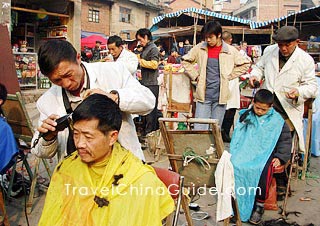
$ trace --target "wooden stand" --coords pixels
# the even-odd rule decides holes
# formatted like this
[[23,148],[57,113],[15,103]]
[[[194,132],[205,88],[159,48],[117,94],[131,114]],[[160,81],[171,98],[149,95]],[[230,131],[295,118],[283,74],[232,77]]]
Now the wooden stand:
[[[218,162],[224,150],[224,145],[222,139],[218,121],[214,119],[196,119],[192,118],[188,119],[176,118],[159,118],[160,128],[169,159],[173,171],[185,177],[185,187],[200,187],[206,185],[206,187],[215,187],[214,174]],[[203,164],[199,164],[194,161],[190,161],[186,166],[185,161],[185,156],[187,150],[191,150],[198,157],[203,157]],[[169,130],[166,123],[177,123],[175,122],[187,123],[187,130]],[[190,124],[195,123],[209,124],[211,130],[201,131],[195,131],[190,129]],[[187,204],[182,202],[186,217],[189,226],[193,225],[188,206]],[[236,200],[234,200],[234,211],[237,222],[237,225],[241,225],[241,222],[238,208]],[[216,150],[208,154],[207,150],[211,147]],[[228,225],[229,219],[225,219],[224,225]]]

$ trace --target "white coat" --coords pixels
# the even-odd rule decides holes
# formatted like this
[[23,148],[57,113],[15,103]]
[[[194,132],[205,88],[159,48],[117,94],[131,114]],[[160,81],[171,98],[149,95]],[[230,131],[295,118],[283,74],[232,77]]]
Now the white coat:
[[[88,73],[90,80],[90,89],[98,88],[109,93],[112,89],[118,91],[120,103],[120,108],[123,113],[122,116],[122,125],[120,130],[118,139],[120,144],[138,157],[143,160],[145,159],[137,136],[134,123],[131,114],[136,114],[145,115],[152,111],[155,105],[155,97],[149,89],[141,85],[129,72],[121,63],[113,62],[100,62],[96,63],[83,63]],[[52,114],[56,114],[62,116],[66,114],[66,111],[63,103],[61,87],[54,85],[41,96],[37,102],[37,107],[40,113],[39,126],[42,124],[42,121]],[[51,143],[45,142],[42,137],[36,146],[32,149],[32,153],[41,158],[51,158],[58,152],[59,160],[64,157],[66,151],[66,147],[68,135],[68,128],[58,134],[57,140]],[[33,141],[38,137],[39,132],[37,131],[34,136]]]
[[117,62],[122,62],[127,68],[132,75],[137,71],[138,63],[138,57],[133,53],[124,48],[123,49],[120,54],[116,61]]
[[[279,49],[277,44],[266,47],[263,55],[261,58],[253,68],[250,75],[257,76],[260,80],[264,75],[265,81],[262,88],[265,88],[276,94],[282,106],[286,112],[290,120],[294,126],[299,138],[299,146],[301,151],[304,152],[305,150],[303,132],[303,125],[304,101],[310,98],[314,98],[317,96],[318,88],[317,82],[315,76],[315,72],[314,61],[312,57],[297,46],[291,56],[279,72]],[[289,91],[292,88],[296,88],[300,92],[297,101],[286,98],[285,93]]]
[[230,159],[231,159],[231,155],[228,151],[224,151],[217,165],[217,167],[215,173],[215,177],[216,189],[218,193],[217,204],[216,220],[217,222],[225,219],[229,217],[233,214],[232,201],[232,197],[235,198],[235,188],[234,169]]

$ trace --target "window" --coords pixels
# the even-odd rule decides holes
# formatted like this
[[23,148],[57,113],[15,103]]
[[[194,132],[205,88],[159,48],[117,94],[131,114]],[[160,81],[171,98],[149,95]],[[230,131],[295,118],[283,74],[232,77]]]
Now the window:
[[147,12],[145,14],[145,27],[148,28],[149,26],[149,22],[150,14],[151,13]]
[[287,15],[294,14],[295,12],[295,10],[287,10]]
[[256,9],[253,9],[252,12],[252,17],[256,17]]
[[92,9],[89,9],[88,16],[88,21],[91,22],[99,23],[99,10],[94,9],[90,8]]
[[120,16],[119,21],[121,22],[130,23],[131,11],[132,10],[127,8],[121,7],[120,8]]

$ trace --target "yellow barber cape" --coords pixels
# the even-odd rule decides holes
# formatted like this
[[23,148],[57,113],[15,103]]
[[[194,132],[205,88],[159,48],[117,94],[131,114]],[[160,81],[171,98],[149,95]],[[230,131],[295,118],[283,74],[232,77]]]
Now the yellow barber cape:
[[50,183],[46,198],[44,207],[41,218],[39,222],[39,226],[47,225],[52,226],[56,225],[63,226],[158,226],[162,225],[161,220],[171,213],[174,209],[174,202],[164,184],[160,181],[151,167],[144,164],[130,152],[122,148],[119,143],[115,143],[113,149],[111,156],[105,161],[91,166],[82,162],[80,158],[76,152],[59,164],[56,168]]

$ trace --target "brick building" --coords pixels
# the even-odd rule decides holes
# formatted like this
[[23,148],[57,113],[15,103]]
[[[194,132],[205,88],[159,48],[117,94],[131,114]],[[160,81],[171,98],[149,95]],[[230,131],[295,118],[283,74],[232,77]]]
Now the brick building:
[[162,9],[158,4],[157,0],[142,1],[134,0],[114,0],[114,4],[112,5],[110,25],[110,35],[120,35],[124,39],[135,39],[135,34],[138,29],[143,28],[147,28],[151,27],[152,23],[152,18],[158,16]]
[[245,19],[249,19],[255,21],[262,21],[269,20],[275,18],[276,18],[300,11],[301,7],[301,0],[248,0],[242,7],[237,10],[233,11],[233,16],[236,16]]
[[173,0],[169,1],[164,0],[160,1],[162,5],[166,6],[166,10],[165,13],[169,13],[174,12],[188,8],[192,7],[204,9],[230,15],[232,12],[240,7],[240,0],[220,0],[216,1],[208,0]]
[[113,0],[108,1],[94,0],[82,0],[81,17],[81,30],[83,31],[94,32],[102,33],[107,35],[110,33],[111,9]]

